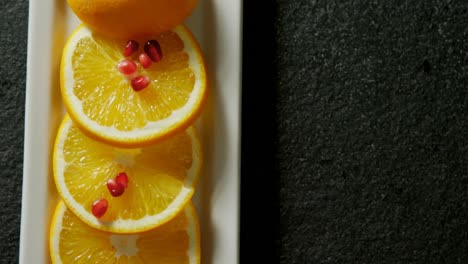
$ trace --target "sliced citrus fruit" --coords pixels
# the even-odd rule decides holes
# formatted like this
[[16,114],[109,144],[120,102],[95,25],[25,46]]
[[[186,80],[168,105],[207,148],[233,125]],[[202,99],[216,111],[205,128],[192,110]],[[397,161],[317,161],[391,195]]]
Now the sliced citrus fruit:
[[[77,128],[67,115],[59,129],[54,149],[53,166],[55,182],[59,193],[66,204],[78,217],[91,226],[101,230],[122,233],[140,232],[160,225],[174,217],[185,205],[191,199],[200,172],[201,158],[200,142],[195,128],[190,128],[162,142],[142,148],[126,149],[119,148],[96,141],[88,137]],[[125,183],[120,183],[118,177],[121,173],[126,175]],[[116,188],[121,185],[123,189],[116,194],[112,188]]]
[[120,37],[132,37],[150,33],[159,33],[170,29],[183,22],[185,18],[189,15],[197,4],[197,0],[150,0],[92,0],[67,0],[68,4],[79,18],[96,30],[111,36]]
[[[199,47],[192,35],[186,27],[181,25],[172,30],[155,36],[126,41],[105,37],[82,25],[77,28],[68,40],[63,52],[61,68],[61,86],[63,101],[71,117],[86,133],[95,138],[117,146],[128,147],[143,146],[165,138],[190,126],[201,111],[206,94],[206,76],[203,58]],[[130,41],[135,44],[125,58],[126,48]],[[145,59],[140,59],[138,55],[144,55]],[[117,65],[124,65],[121,69]]]
[[165,224],[149,231],[135,234],[115,234],[94,229],[83,222],[66,207],[64,203],[60,202],[56,209],[52,222],[49,240],[52,263],[74,263],[78,264],[99,263],[142,263],[193,264],[200,263],[200,238],[198,218],[194,207],[189,203],[182,212],[173,219]]

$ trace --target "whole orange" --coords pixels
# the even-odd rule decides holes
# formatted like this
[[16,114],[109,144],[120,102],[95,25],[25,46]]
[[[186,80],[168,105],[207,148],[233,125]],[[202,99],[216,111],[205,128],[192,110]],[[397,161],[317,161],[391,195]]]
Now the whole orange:
[[125,38],[137,37],[144,35],[154,35],[166,31],[183,22],[186,17],[190,15],[199,0],[67,0],[69,5],[74,12],[82,21],[95,30],[112,37]]

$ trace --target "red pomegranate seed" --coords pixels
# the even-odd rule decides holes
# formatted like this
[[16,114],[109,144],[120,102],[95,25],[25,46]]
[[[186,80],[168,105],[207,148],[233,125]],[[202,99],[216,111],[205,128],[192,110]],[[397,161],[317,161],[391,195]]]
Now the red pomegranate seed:
[[97,218],[101,218],[106,212],[108,208],[108,202],[104,197],[103,199],[97,200],[93,203],[92,207],[92,211],[93,215]]
[[107,187],[113,197],[117,197],[122,195],[124,192],[124,186],[123,186],[119,184],[113,179],[109,179],[107,183]]
[[141,53],[139,56],[139,60],[141,65],[142,65],[143,68],[149,68],[153,63],[150,57],[145,53]]
[[138,76],[134,78],[131,81],[132,89],[133,87],[134,91],[140,91],[147,87],[150,83],[151,80],[150,79],[148,76]]
[[139,43],[137,41],[133,40],[129,40],[126,45],[125,48],[124,52],[124,56],[127,57],[131,56],[133,53],[137,51],[139,47]]
[[161,60],[163,55],[162,52],[161,48],[158,41],[154,40],[150,40],[145,44],[144,49],[144,50],[153,62],[156,62]]
[[124,188],[127,188],[128,186],[128,177],[126,173],[124,172],[119,173],[116,177],[115,182],[119,185]]
[[130,60],[126,59],[122,61],[120,61],[117,65],[118,71],[125,75],[130,75],[136,72],[137,68],[137,67],[136,63]]

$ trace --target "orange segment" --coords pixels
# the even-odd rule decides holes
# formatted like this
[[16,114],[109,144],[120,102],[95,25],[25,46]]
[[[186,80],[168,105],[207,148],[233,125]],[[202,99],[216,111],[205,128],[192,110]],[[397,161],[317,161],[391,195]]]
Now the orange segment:
[[[194,128],[189,128],[186,132],[178,134],[162,142],[142,148],[124,149],[111,146],[94,140],[84,135],[72,122],[69,118],[65,117],[58,134],[54,151],[54,175],[58,191],[67,205],[85,222],[98,229],[116,232],[137,232],[157,226],[167,221],[180,211],[193,194],[196,181],[200,171],[201,151],[198,136]],[[128,174],[129,181],[123,195],[118,197],[113,197],[105,184],[121,172]],[[98,220],[91,211],[94,202],[103,198],[107,199],[109,207],[105,214]]]
[[115,234],[94,229],[83,222],[66,207],[64,203],[60,202],[56,209],[52,222],[49,240],[52,263],[74,263],[78,264],[97,263],[153,263],[176,264],[195,264],[200,262],[200,237],[198,219],[195,209],[190,203],[173,219],[163,225],[149,231],[135,234]]
[[[61,77],[62,81],[62,94],[67,110],[74,121],[83,129],[92,136],[102,141],[117,145],[129,147],[143,146],[167,137],[188,127],[199,114],[206,94],[206,80],[204,63],[199,47],[189,31],[183,26],[178,26],[173,30],[151,37],[160,43],[163,55],[162,60],[145,69],[139,63],[137,57],[143,51],[143,47],[129,59],[134,60],[138,65],[138,75],[149,76],[151,80],[149,86],[136,93],[132,88],[129,80],[118,71],[117,64],[124,59],[123,51],[127,41],[105,37],[91,30],[84,26],[80,26],[71,36],[63,52]],[[141,46],[149,39],[142,38],[137,40]]]

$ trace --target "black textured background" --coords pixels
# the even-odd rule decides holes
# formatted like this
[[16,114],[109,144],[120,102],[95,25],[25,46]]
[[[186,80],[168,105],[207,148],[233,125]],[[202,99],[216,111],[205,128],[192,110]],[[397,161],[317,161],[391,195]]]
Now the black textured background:
[[[242,263],[279,263],[468,263],[467,209],[468,181],[468,38],[468,2],[442,0],[387,1],[279,0],[271,9],[262,1],[244,1],[245,17],[243,164],[243,204]],[[259,244],[267,244],[267,249],[259,249]],[[259,18],[259,13],[266,14],[267,19]]]
[[[468,2],[443,0],[390,1],[386,0],[352,1],[277,0],[273,1],[244,1],[244,47],[242,177],[241,263],[468,263],[468,221],[467,217],[468,171],[468,38]],[[27,0],[2,0],[0,12],[0,99],[1,131],[0,206],[0,259],[2,263],[16,263],[18,258],[23,143],[24,101],[27,34]]]
[[0,157],[1,161],[0,168],[0,263],[18,263],[21,201],[23,150],[24,107],[26,78],[26,61],[28,14],[28,3],[24,0],[0,0],[0,87]]

